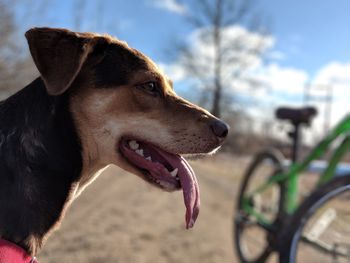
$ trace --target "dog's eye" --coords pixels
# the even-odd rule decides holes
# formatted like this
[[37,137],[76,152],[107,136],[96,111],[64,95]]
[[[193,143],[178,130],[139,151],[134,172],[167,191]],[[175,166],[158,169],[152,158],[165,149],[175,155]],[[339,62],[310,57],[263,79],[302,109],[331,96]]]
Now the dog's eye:
[[160,92],[158,86],[156,82],[151,81],[151,82],[144,83],[140,85],[136,86],[139,88],[153,95],[157,95],[161,93]]

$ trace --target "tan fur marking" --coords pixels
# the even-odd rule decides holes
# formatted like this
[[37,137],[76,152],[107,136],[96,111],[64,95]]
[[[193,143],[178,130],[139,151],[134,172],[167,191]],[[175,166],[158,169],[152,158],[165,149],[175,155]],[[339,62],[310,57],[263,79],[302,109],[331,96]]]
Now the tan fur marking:
[[[151,143],[169,152],[180,154],[194,154],[211,152],[221,144],[213,134],[209,126],[210,121],[216,119],[209,112],[177,96],[172,87],[172,83],[157,66],[154,62],[138,51],[130,48],[125,43],[109,38],[111,42],[124,47],[144,60],[148,68],[133,72],[128,78],[130,83],[116,87],[94,87],[90,84],[85,85],[75,91],[71,98],[71,109],[82,143],[83,169],[78,192],[91,182],[99,170],[110,164],[114,164],[132,173],[142,176],[140,171],[128,163],[118,150],[120,140],[123,136]],[[153,96],[135,87],[136,86],[151,81],[156,82],[161,92],[162,96]],[[93,83],[93,79],[88,82]]]

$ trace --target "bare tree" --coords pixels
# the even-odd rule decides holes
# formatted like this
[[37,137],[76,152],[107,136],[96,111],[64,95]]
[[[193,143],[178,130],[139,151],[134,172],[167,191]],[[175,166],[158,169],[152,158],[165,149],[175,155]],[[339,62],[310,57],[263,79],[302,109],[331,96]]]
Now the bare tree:
[[[198,34],[197,36],[202,45],[207,47],[207,51],[199,53],[197,49],[193,48],[193,43],[184,44],[179,47],[180,53],[180,61],[185,68],[191,75],[196,77],[204,88],[203,93],[206,98],[211,94],[211,112],[215,115],[220,117],[223,105],[224,87],[229,87],[234,90],[232,83],[232,79],[241,79],[246,71],[254,62],[253,60],[260,57],[266,48],[265,34],[261,31],[257,34],[251,33],[250,39],[246,37],[248,31],[241,33],[238,29],[244,27],[237,27],[238,23],[252,30],[258,31],[261,19],[259,15],[254,11],[253,5],[251,0],[190,0],[192,12],[188,12],[187,18],[190,24],[194,26]],[[257,84],[254,79],[246,76],[244,80],[247,84]]]
[[[19,34],[19,30],[15,22],[15,12],[17,5],[23,3],[18,0],[0,0],[0,44],[0,100],[4,99],[21,88],[34,78],[38,74],[26,47],[22,46],[23,41],[18,41],[18,37],[25,37]],[[27,20],[30,11],[32,10],[26,9]]]
[[1,37],[0,38],[0,91],[3,93],[10,89],[13,83],[14,72],[13,69],[17,61],[13,60],[14,55],[15,55],[18,48],[14,39],[15,25],[13,19],[13,15],[12,11],[9,7],[9,1],[4,0],[0,0],[0,24],[1,22],[0,33]]

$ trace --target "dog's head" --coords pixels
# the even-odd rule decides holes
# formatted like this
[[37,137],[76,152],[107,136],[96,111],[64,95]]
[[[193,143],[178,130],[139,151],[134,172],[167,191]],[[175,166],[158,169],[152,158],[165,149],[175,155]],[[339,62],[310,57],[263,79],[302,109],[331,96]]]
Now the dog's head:
[[82,145],[83,170],[88,171],[96,166],[112,163],[141,177],[152,184],[169,191],[179,189],[188,183],[195,184],[195,178],[184,179],[185,174],[191,177],[193,173],[189,166],[180,155],[185,154],[205,154],[215,151],[222,143],[228,132],[228,126],[205,110],[176,95],[172,83],[149,58],[125,43],[109,36],[104,36],[88,33],[77,33],[62,29],[34,28],[26,33],[32,56],[50,95],[59,96],[66,92],[70,93],[70,106]]

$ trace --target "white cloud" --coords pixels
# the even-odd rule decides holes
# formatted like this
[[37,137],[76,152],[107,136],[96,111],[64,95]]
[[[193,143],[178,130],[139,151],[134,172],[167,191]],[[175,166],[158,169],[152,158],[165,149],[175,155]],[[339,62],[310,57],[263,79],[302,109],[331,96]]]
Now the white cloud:
[[309,77],[305,71],[299,69],[288,67],[282,67],[275,63],[274,63],[261,67],[260,72],[258,70],[256,73],[261,80],[265,83],[271,88],[271,92],[277,93],[288,96],[294,95],[293,96],[302,94]]
[[[304,88],[307,85],[311,86],[310,92],[311,98],[307,103],[318,108],[318,114],[313,123],[312,130],[308,135],[307,141],[312,142],[319,140],[323,136],[326,131],[323,129],[327,126],[330,128],[334,127],[340,120],[350,112],[350,62],[346,63],[331,62],[321,67],[313,79],[307,73],[307,72],[301,69],[281,67],[277,64],[268,65],[263,68],[264,75],[264,80],[270,83],[273,92],[260,97],[262,101],[266,101],[268,105],[274,105],[274,107],[285,105],[298,106],[303,105]],[[326,99],[329,94],[327,89],[331,88],[332,101],[329,104]],[[326,111],[330,113],[330,119],[326,119]],[[281,96],[284,92],[286,96]],[[320,137],[315,137],[316,133]]]
[[[281,67],[277,64],[273,63],[267,66],[263,65],[262,58],[251,51],[258,46],[263,51],[271,49],[275,44],[275,38],[250,31],[240,26],[231,26],[224,29],[222,33],[224,36],[223,45],[238,45],[237,52],[231,54],[230,59],[235,61],[228,67],[222,68],[223,76],[226,76],[225,87],[231,89],[235,94],[249,96],[260,100],[265,104],[269,104],[277,98],[281,99],[283,94],[287,96],[296,95],[301,93],[308,79],[307,74],[303,71],[298,69]],[[211,83],[213,79],[214,66],[213,64],[215,51],[212,42],[208,37],[207,29],[200,29],[192,32],[188,38],[188,42],[196,59],[195,66],[202,75],[201,77]],[[190,72],[185,70],[184,65],[187,60],[183,57],[179,57],[175,63],[171,64],[167,64],[161,63],[161,67],[169,77],[175,81],[193,81],[193,77]],[[268,89],[260,89],[243,79],[246,78],[251,78],[261,83],[263,87],[268,87]],[[236,72],[243,69],[245,73],[242,76],[243,78],[237,78]],[[282,56],[282,52],[276,52],[276,54]],[[299,99],[298,104],[302,103]]]
[[[317,96],[319,101],[317,102],[311,100],[311,102],[318,106],[320,118],[318,119],[319,125],[324,125],[325,120],[324,118],[326,109],[331,111],[330,124],[331,127],[335,125],[338,122],[346,115],[350,112],[350,105],[349,101],[350,97],[350,62],[346,63],[342,63],[334,61],[322,67],[316,74],[312,82],[312,87],[310,93],[313,96]],[[327,95],[328,96],[331,95],[332,99],[329,105],[325,99]]]
[[187,13],[187,9],[186,6],[180,3],[176,0],[149,0],[150,3],[155,7],[166,10],[172,12],[182,15],[186,14]]
[[177,64],[172,64],[158,63],[159,68],[174,82],[177,82],[186,79],[186,73],[184,69],[181,65]]
[[[242,70],[253,70],[261,66],[262,62],[261,57],[256,55],[253,50],[257,48],[261,50],[266,50],[274,45],[274,38],[249,31],[241,26],[231,26],[224,29],[222,33],[224,36],[222,44],[224,46],[228,46],[237,45],[236,52],[228,52],[222,59],[231,60],[229,67],[222,68],[222,74],[227,79],[224,84],[229,87],[236,90],[238,88],[235,81],[237,81],[235,73]],[[213,80],[215,49],[206,28],[195,30],[188,38],[188,43],[192,52],[196,58],[194,64],[191,65],[198,70],[198,74],[210,84]],[[193,79],[192,72],[179,69],[184,67],[184,65],[188,64],[188,59],[184,56],[180,56],[175,63],[168,65],[163,64],[164,71],[170,75],[168,76],[174,76],[176,81]]]
[[350,63],[331,62],[319,70],[316,75],[314,81],[316,84],[320,84],[339,83],[337,84],[346,83],[350,83]]
[[[280,105],[300,106],[304,104],[304,92],[307,85],[315,86],[316,85],[331,86],[333,101],[330,108],[331,112],[330,127],[332,127],[350,111],[350,61],[346,63],[342,63],[335,61],[322,66],[316,74],[312,78],[307,72],[301,68],[280,66],[279,61],[283,58],[284,54],[274,50],[275,40],[273,37],[250,32],[243,27],[236,26],[227,28],[223,31],[225,36],[224,44],[239,42],[242,47],[233,59],[238,63],[246,62],[244,77],[249,77],[263,83],[266,89],[258,89],[241,79],[236,79],[231,73],[236,71],[238,66],[234,64],[229,67],[225,68],[223,74],[229,76],[224,84],[226,89],[230,87],[235,94],[252,98],[256,101],[259,106],[254,109],[251,107],[250,113],[258,119],[271,118],[274,109]],[[188,41],[196,58],[196,66],[209,83],[213,80],[213,66],[214,48],[209,39],[205,38],[207,35],[205,29],[195,31],[189,36]],[[193,81],[193,76],[183,68],[184,58],[180,57],[174,64],[162,64],[161,67],[174,81]],[[322,134],[325,123],[326,110],[330,109],[324,101],[310,101],[308,103],[318,108],[319,113],[313,124],[313,133],[309,133],[309,138],[313,138],[315,133]],[[268,55],[273,54],[269,58],[273,61],[268,64],[264,64],[261,58],[250,54],[248,49],[257,43],[261,43],[263,50],[269,51]],[[315,95],[319,97],[326,96],[325,91],[315,89],[311,91],[311,95]],[[275,56],[274,60],[271,58]]]

